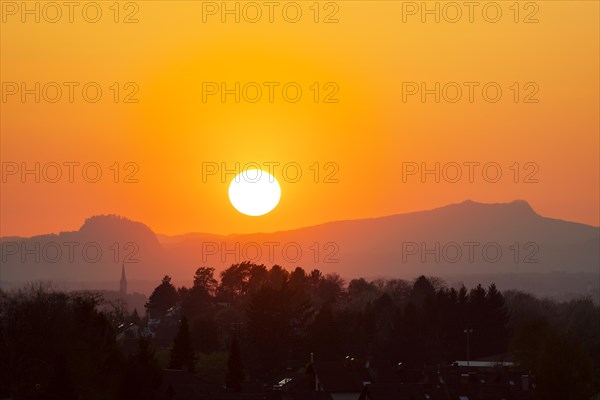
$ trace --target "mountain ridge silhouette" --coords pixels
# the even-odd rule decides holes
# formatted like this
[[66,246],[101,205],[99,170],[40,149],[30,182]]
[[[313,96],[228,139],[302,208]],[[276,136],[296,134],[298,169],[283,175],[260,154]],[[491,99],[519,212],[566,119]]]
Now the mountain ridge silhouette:
[[[79,230],[24,238],[1,237],[2,251],[1,280],[6,281],[23,281],[43,279],[83,281],[108,281],[120,276],[121,263],[127,264],[128,278],[157,280],[167,273],[177,279],[191,279],[196,268],[203,265],[213,266],[219,271],[228,266],[261,255],[252,261],[268,265],[279,264],[289,269],[300,266],[307,270],[318,268],[324,273],[337,272],[348,278],[363,276],[401,277],[405,276],[488,273],[532,273],[554,271],[581,272],[597,272],[599,263],[600,227],[540,216],[524,199],[505,203],[481,203],[469,200],[433,209],[371,218],[335,221],[284,231],[223,235],[193,232],[177,235],[165,235],[155,232],[146,224],[115,215],[100,215],[87,218]],[[466,256],[471,249],[469,243],[480,243],[473,251],[486,247],[490,257],[483,253],[472,262]],[[75,260],[67,259],[69,243],[78,243],[74,250]],[[93,261],[94,252],[99,248],[102,254],[101,260]],[[502,258],[493,262],[493,250],[500,251]],[[52,251],[62,250],[61,257],[55,262]],[[301,257],[290,256],[291,250],[300,249]],[[455,256],[460,251],[462,255],[457,262]],[[34,255],[37,244],[39,260]],[[287,245],[288,255],[282,252]]]

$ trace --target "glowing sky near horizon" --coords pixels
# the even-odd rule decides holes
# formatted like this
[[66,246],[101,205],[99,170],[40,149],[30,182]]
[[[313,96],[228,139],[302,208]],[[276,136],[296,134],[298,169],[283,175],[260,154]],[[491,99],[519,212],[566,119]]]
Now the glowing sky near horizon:
[[[503,17],[496,23],[486,21],[478,7],[469,23],[465,8],[460,22],[449,22],[451,9],[437,22],[396,2],[337,1],[337,9],[320,2],[318,16],[309,2],[300,2],[303,18],[292,24],[276,11],[270,23],[264,8],[261,21],[250,22],[252,9],[236,23],[231,16],[222,24],[220,12],[202,8],[211,2],[140,1],[137,9],[121,7],[116,22],[112,2],[101,2],[103,19],[96,23],[87,23],[76,9],[73,24],[64,16],[59,22],[21,23],[21,16],[3,8],[0,44],[2,88],[0,150],[3,171],[0,195],[0,235],[30,235],[76,229],[92,214],[117,214],[146,223],[157,232],[171,234],[198,231],[222,234],[282,230],[336,220],[372,217],[428,209],[469,199],[484,202],[506,202],[524,198],[541,215],[596,225],[600,225],[599,118],[599,2],[537,2],[538,10],[521,5],[517,16],[510,2],[500,2]],[[284,194],[276,209],[258,219],[242,215],[228,201],[229,182],[242,168],[272,168]],[[30,89],[40,82],[40,103],[30,94],[21,102],[22,81]],[[33,168],[39,163],[39,184],[32,173],[22,178],[23,168]],[[102,89],[102,98],[93,104],[90,100],[97,85]],[[494,102],[496,88],[502,89],[502,97]],[[422,94],[439,84],[438,93]],[[52,103],[58,87],[63,97]],[[296,88],[302,89],[302,97],[296,102]],[[122,23],[132,15],[138,23]]]

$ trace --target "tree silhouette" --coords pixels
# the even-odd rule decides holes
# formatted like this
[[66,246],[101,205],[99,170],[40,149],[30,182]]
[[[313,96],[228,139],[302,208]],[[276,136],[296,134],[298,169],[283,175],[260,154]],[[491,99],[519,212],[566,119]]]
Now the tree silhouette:
[[235,334],[232,339],[228,359],[227,364],[226,387],[231,390],[240,391],[244,375],[240,348],[239,343]]
[[194,277],[193,285],[190,289],[183,287],[178,290],[178,294],[180,299],[183,312],[188,319],[194,323],[198,318],[207,319],[214,309],[214,299],[218,286],[216,279],[214,279],[214,268],[206,267],[201,267],[196,270]]
[[211,267],[201,267],[196,270],[194,277],[193,285],[193,289],[196,289],[205,292],[210,295],[213,295],[217,289],[218,283],[214,276],[215,269]]
[[145,400],[153,399],[154,392],[158,387],[161,381],[161,377],[155,353],[152,347],[150,337],[139,336],[137,343],[137,350],[135,354],[129,357],[128,363],[124,375],[123,380],[121,397],[123,400],[135,398]]
[[219,350],[219,341],[218,330],[214,318],[210,316],[200,317],[192,321],[191,329],[192,343],[194,348],[199,352],[207,354]]
[[182,317],[179,326],[178,332],[174,339],[171,351],[169,367],[175,369],[185,369],[191,372],[194,372],[195,357],[194,350],[191,342],[190,333],[188,322],[186,317]]
[[411,298],[414,304],[419,307],[422,307],[426,299],[435,296],[435,289],[431,282],[424,276],[422,275],[415,280],[411,293]]
[[413,366],[419,364],[422,345],[422,341],[420,335],[420,324],[417,307],[413,302],[409,302],[405,307],[401,320],[396,329],[396,335],[399,339],[400,345],[399,360],[405,364]]
[[146,308],[152,317],[163,317],[167,310],[175,305],[178,299],[177,291],[171,281],[171,276],[165,276],[162,280],[161,284],[155,288],[150,297],[148,303],[146,303]]
[[78,397],[72,381],[72,375],[68,369],[64,355],[58,355],[55,360],[55,367],[53,376],[49,383],[48,388],[49,395],[48,398],[54,400],[76,400]]
[[307,276],[305,272],[301,267],[297,267],[289,276],[289,285],[291,290],[298,292],[302,292],[306,293],[308,290],[308,281]]
[[275,368],[283,366],[286,356],[304,330],[309,311],[308,303],[298,302],[294,293],[285,284],[282,288],[276,289],[269,286],[264,287],[256,293],[252,295],[247,313],[248,317],[248,336],[258,357],[262,362],[264,368]]
[[319,280],[316,290],[316,295],[318,300],[320,304],[330,303],[334,303],[339,299],[344,287],[344,281],[337,272],[331,274],[327,274],[324,278]]
[[586,400],[590,398],[586,392],[587,386],[593,382],[593,367],[591,358],[582,350],[580,346],[571,339],[560,333],[545,320],[541,318],[533,318],[522,322],[517,326],[514,338],[511,343],[511,347],[517,359],[523,367],[531,370],[534,374],[539,387],[535,394],[535,399],[552,400],[566,399],[581,400]]
[[507,327],[509,318],[504,299],[502,295],[497,289],[495,284],[490,285],[486,294],[485,302],[486,310],[484,315],[482,316],[485,320],[485,324],[481,327],[485,340],[485,350],[490,354],[497,354],[505,352],[507,349],[508,328]]
[[316,291],[320,282],[323,278],[322,272],[317,269],[313,269],[308,275],[307,278],[309,287],[314,291]]
[[83,398],[92,392],[100,398],[116,398],[124,363],[115,339],[116,333],[106,315],[96,310],[102,299],[94,293],[75,292],[71,293],[58,292],[40,285],[16,291],[6,296],[0,291],[0,397],[62,399]]
[[[221,283],[217,287],[213,268],[202,267],[195,270],[193,287],[176,289],[166,275],[150,296],[147,306],[152,317],[162,319],[145,327],[136,311],[117,320],[141,325],[124,331],[111,323],[111,311],[95,293],[68,293],[38,289],[0,293],[0,398],[45,399],[103,398],[149,400],[161,395],[182,396],[177,385],[157,391],[161,375],[153,345],[163,348],[171,345],[169,368],[200,370],[203,380],[226,385],[229,391],[239,391],[246,376],[261,383],[272,382],[285,368],[296,370],[314,353],[317,362],[333,365],[347,357],[357,360],[372,359],[373,378],[408,383],[424,380],[423,367],[448,365],[454,361],[466,359],[466,329],[474,329],[469,338],[470,359],[506,353],[508,341],[518,366],[498,373],[532,373],[532,400],[587,399],[599,389],[597,378],[600,364],[600,337],[597,333],[599,308],[587,297],[560,303],[515,291],[501,292],[494,286],[450,289],[439,279],[421,276],[413,281],[353,279],[348,285],[335,273],[324,276],[316,269],[307,274],[300,266],[290,273],[280,266],[267,267],[246,262],[233,265],[221,274]],[[145,337],[139,333],[153,331],[153,335]],[[202,358],[196,364],[195,351]],[[176,304],[176,312],[166,312]],[[177,323],[180,307],[183,312]]]
[[330,304],[324,304],[317,314],[309,330],[309,341],[310,351],[315,353],[317,355],[317,359],[333,359],[337,356],[340,356],[340,335],[331,308]]
[[278,289],[288,282],[289,274],[285,269],[278,265],[274,265],[268,272],[268,283],[272,288]]
[[252,275],[252,271],[256,266],[255,264],[248,262],[244,262],[232,265],[220,273],[221,282],[218,290],[218,294],[221,299],[230,302],[246,294],[248,289],[249,283]]

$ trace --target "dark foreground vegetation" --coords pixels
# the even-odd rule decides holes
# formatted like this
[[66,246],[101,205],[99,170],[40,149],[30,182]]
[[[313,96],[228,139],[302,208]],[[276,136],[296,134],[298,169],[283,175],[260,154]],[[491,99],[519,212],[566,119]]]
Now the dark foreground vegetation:
[[[323,276],[317,269],[308,273],[298,267],[291,273],[282,268],[244,263],[230,266],[215,280],[213,268],[201,267],[195,273],[193,287],[175,288],[167,275],[155,289],[144,309],[129,313],[122,303],[107,311],[101,295],[91,292],[62,292],[39,286],[0,294],[0,399],[177,399],[296,398],[282,395],[280,377],[311,373],[337,363],[344,369],[359,373],[374,366],[396,371],[393,379],[425,384],[428,380],[426,371],[440,371],[457,367],[456,361],[510,359],[514,366],[501,368],[507,375],[513,369],[533,382],[530,399],[590,399],[598,393],[600,370],[600,308],[587,298],[561,303],[535,298],[523,292],[499,292],[496,287],[448,288],[440,279],[422,276],[412,281],[355,279],[346,284],[338,274]],[[177,393],[174,387],[204,387],[211,397]],[[264,392],[266,387],[279,389],[278,397],[252,397],[245,392]],[[361,399],[396,398],[375,395],[376,386],[360,395]],[[336,398],[316,396],[312,382],[306,388],[313,391],[310,398]],[[177,379],[191,382],[177,386]],[[460,371],[476,370],[472,366]]]

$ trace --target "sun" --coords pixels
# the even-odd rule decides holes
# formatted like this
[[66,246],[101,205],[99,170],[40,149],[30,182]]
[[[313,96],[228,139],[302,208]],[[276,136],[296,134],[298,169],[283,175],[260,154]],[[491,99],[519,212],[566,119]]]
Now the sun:
[[234,178],[231,183],[228,191],[230,201],[234,208],[245,215],[254,216],[260,216],[266,214],[271,211],[278,205],[281,195],[281,188],[274,176],[265,171],[257,169],[252,169],[243,171]]

